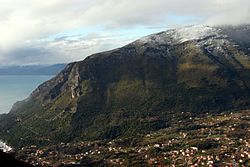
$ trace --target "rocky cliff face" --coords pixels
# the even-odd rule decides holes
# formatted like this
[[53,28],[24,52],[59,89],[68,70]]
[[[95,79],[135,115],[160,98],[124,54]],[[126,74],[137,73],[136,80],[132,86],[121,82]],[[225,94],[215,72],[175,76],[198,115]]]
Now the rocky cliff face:
[[250,108],[250,58],[249,51],[250,45],[248,37],[250,30],[249,25],[234,27],[222,27],[194,26],[170,30],[144,37],[121,48],[89,56],[83,61],[69,64],[61,73],[51,80],[46,82],[37,88],[28,99],[15,105],[10,113],[0,117],[0,132],[4,139],[16,146],[27,145],[31,143],[46,144],[53,142],[69,141],[83,139],[89,140],[94,139],[114,138],[118,136],[130,136],[166,127],[174,121],[172,117],[176,112],[188,112],[201,115],[207,112],[219,112],[232,109]]

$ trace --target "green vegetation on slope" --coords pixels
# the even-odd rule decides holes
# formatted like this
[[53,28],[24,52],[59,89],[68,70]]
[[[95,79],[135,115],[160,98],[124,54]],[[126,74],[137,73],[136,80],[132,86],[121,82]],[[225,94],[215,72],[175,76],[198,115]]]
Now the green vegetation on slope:
[[27,100],[16,104],[10,113],[0,117],[0,135],[13,146],[18,147],[34,144],[42,146],[53,143],[83,140],[110,139],[138,135],[165,128],[173,124],[172,114],[178,114],[182,112],[190,112],[200,116],[206,113],[219,113],[226,110],[248,108],[250,107],[250,78],[249,67],[250,57],[239,48],[226,39],[220,39],[209,37],[210,43],[201,45],[198,40],[190,41],[174,45],[160,44],[155,46],[148,43],[141,45],[133,43],[119,49],[97,54],[89,57],[83,61],[69,64],[58,76],[40,86]]

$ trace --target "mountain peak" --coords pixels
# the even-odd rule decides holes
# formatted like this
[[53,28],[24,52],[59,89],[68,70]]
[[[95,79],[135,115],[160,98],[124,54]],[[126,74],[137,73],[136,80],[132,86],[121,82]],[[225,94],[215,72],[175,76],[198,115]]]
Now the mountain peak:
[[146,37],[141,38],[135,42],[137,43],[146,44],[144,43],[165,44],[171,45],[180,44],[189,41],[197,40],[201,40],[210,37],[218,37],[222,36],[220,28],[216,27],[213,27],[205,25],[195,25],[191,26],[187,26],[182,28],[172,29],[167,30],[162,32],[146,36]]
[[194,40],[198,40],[213,36],[218,36],[220,32],[218,28],[210,27],[211,26],[199,25],[194,25],[196,26],[192,26],[176,29],[176,38],[182,43],[188,41]]

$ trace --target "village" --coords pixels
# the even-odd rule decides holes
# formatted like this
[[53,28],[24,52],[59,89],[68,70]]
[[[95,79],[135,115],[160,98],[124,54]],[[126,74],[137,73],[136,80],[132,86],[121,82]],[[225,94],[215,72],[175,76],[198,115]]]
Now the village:
[[235,113],[228,113],[215,116],[207,115],[207,117],[201,118],[191,117],[186,120],[179,121],[176,125],[159,131],[143,135],[139,135],[135,138],[123,138],[110,140],[94,141],[83,141],[71,143],[62,143],[44,148],[40,148],[36,146],[25,147],[15,152],[15,156],[22,160],[37,166],[120,166],[180,166],[190,166],[194,167],[203,166],[240,166],[245,167],[250,166],[250,117],[246,111]]

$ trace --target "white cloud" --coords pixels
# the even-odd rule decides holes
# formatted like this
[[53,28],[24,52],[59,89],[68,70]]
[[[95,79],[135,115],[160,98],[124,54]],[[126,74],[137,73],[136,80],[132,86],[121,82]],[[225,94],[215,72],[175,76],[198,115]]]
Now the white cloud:
[[[52,57],[54,57],[53,61],[73,61],[92,53],[119,46],[132,40],[128,33],[128,38],[112,37],[117,33],[112,33],[114,29],[119,30],[130,29],[137,26],[144,27],[170,27],[176,24],[188,24],[181,21],[168,19],[172,16],[184,17],[189,16],[198,19],[192,22],[211,24],[238,24],[250,22],[250,0],[118,0],[51,0],[47,1],[43,0],[0,0],[0,61],[3,63],[14,61],[14,56],[18,57],[18,51],[23,50],[23,56],[31,57],[26,62],[36,61],[37,57],[34,55],[32,60],[32,55],[30,50],[36,48],[36,50],[42,49],[41,54],[45,54],[44,58],[44,62],[51,62]],[[89,28],[98,26],[103,29],[101,33],[106,32],[110,34],[110,38],[88,39],[78,39],[71,42],[68,38],[63,41],[47,41],[46,39],[56,34],[79,28]],[[21,58],[17,63],[22,63]],[[45,53],[50,53],[48,57]],[[102,33],[97,36],[103,36]]]
[[5,56],[0,59],[0,65],[29,64],[50,64],[70,62],[75,61],[82,60],[86,57],[94,53],[105,51],[108,49],[113,49],[126,44],[134,40],[125,36],[112,34],[89,34],[86,36],[68,36],[57,38],[53,40],[39,40],[25,43],[27,45],[17,48],[13,49],[5,53]]

